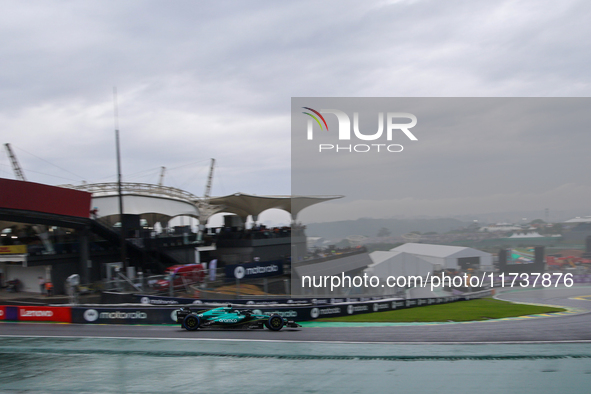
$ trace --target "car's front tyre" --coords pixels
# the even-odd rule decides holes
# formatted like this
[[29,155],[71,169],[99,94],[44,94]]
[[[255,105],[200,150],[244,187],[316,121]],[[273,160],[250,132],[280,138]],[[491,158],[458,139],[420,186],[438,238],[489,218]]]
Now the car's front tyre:
[[188,314],[183,320],[182,327],[189,331],[194,331],[198,329],[200,325],[200,318],[197,316],[193,314]]
[[273,331],[278,331],[282,329],[284,325],[284,322],[282,317],[278,315],[274,314],[275,315],[271,315],[266,323],[267,328]]

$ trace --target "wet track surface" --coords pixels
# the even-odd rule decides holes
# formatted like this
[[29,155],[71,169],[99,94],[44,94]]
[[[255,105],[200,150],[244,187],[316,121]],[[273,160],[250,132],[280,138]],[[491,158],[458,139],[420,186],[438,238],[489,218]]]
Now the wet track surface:
[[516,301],[560,305],[576,308],[579,313],[554,317],[522,318],[474,323],[400,325],[381,327],[306,327],[296,331],[207,331],[187,332],[175,326],[136,326],[0,323],[0,393],[199,393],[203,392],[316,393],[418,392],[459,393],[471,392],[484,393],[588,393],[591,386],[591,314],[591,302],[570,297],[591,295],[591,287],[581,288],[506,292],[499,298]]
[[265,343],[237,342],[135,339],[10,338],[0,346],[0,393],[201,393],[205,392],[310,393],[364,393],[415,392],[462,393],[466,392],[489,393],[554,393],[558,392],[587,393],[591,382],[591,344],[462,345],[325,344],[285,342]]

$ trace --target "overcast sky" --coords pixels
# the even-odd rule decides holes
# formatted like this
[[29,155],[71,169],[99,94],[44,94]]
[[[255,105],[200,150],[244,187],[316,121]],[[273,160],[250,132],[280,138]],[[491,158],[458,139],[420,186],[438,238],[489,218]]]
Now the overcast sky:
[[[157,183],[160,166],[169,168],[164,183],[202,196],[210,157],[218,160],[213,183],[214,196],[240,192],[259,194],[291,194],[290,97],[586,97],[590,94],[591,35],[588,21],[591,5],[584,1],[320,1],[102,1],[13,1],[1,1],[0,133],[12,146],[29,181],[51,184],[115,181],[116,177],[112,87],[118,88],[119,115],[124,181]],[[5,152],[0,153],[0,177],[14,178]],[[451,212],[442,200],[441,210],[433,208],[433,214]],[[407,198],[422,198],[418,193]]]

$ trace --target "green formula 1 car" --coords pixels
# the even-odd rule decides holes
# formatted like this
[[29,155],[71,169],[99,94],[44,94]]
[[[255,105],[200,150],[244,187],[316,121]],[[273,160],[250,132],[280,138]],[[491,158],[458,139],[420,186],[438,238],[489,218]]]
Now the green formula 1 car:
[[262,329],[265,327],[273,331],[278,331],[285,327],[296,328],[301,326],[293,321],[285,319],[277,314],[265,315],[267,314],[256,314],[251,310],[243,310],[233,309],[231,305],[224,307],[220,307],[208,310],[203,310],[197,311],[184,307],[177,311],[177,323],[187,330],[192,331],[202,328],[249,329]]

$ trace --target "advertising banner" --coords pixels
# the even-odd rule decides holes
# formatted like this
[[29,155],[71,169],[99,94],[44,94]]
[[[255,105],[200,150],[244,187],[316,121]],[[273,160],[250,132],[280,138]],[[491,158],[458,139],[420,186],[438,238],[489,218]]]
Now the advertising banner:
[[229,265],[225,267],[225,272],[226,278],[234,280],[235,279],[249,279],[272,276],[283,275],[283,262],[279,260],[280,261],[253,262],[234,265]]
[[59,322],[63,322],[67,323],[71,322],[71,307],[51,307],[29,306],[18,306],[18,321],[38,321]]
[[72,322],[82,324],[88,323],[97,324],[171,324],[176,323],[176,311],[179,309],[169,308],[168,309],[162,308],[72,308]]
[[283,317],[299,321],[307,321],[321,318],[345,316],[365,313],[380,312],[392,310],[396,310],[442,303],[473,299],[490,296],[492,291],[484,291],[463,296],[456,296],[425,298],[402,300],[385,300],[381,301],[377,300],[366,302],[349,302],[337,303],[323,306],[293,307],[273,307],[267,306],[254,309],[255,313],[261,312],[267,314],[271,314],[276,313]]
[[0,188],[4,191],[0,195],[0,207],[7,209],[12,209],[30,211],[87,218],[90,216],[91,194],[87,192],[25,181],[0,178]]
[[26,254],[27,252],[27,246],[25,245],[6,245],[4,246],[0,246],[0,254]]
[[7,308],[4,306],[0,306],[0,320],[5,320],[6,313],[5,309]]

